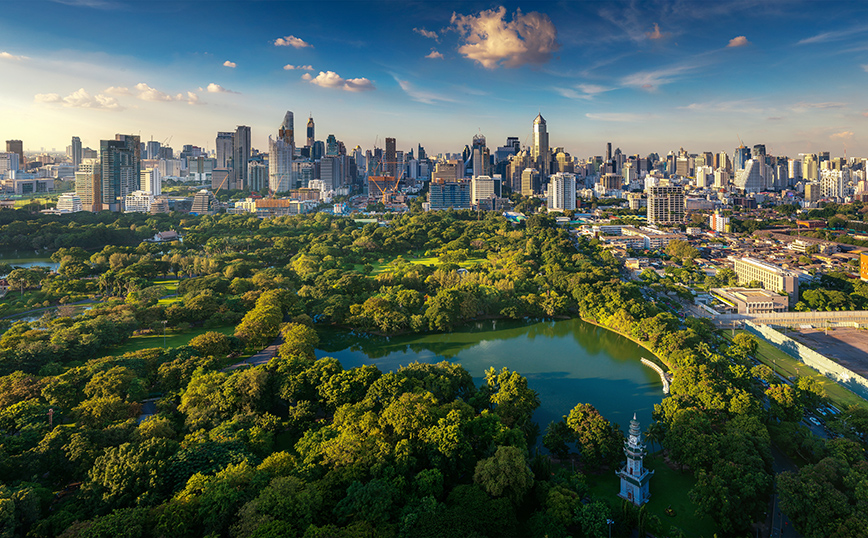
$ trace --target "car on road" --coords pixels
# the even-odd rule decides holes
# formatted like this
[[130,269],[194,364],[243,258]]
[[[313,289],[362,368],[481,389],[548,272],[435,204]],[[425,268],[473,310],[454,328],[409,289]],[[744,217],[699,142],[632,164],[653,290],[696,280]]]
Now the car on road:
[[813,424],[817,426],[821,426],[821,424],[817,418],[813,417],[809,417],[809,419]]

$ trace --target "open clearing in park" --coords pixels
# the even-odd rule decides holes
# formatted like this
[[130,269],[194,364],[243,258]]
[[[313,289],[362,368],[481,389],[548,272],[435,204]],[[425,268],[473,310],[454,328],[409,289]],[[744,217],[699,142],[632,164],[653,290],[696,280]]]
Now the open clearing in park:
[[[116,348],[107,352],[104,356],[120,356],[126,353],[152,348],[164,347],[164,337],[161,331],[153,334],[137,335],[130,338],[127,342]],[[188,344],[193,338],[207,332],[217,332],[228,335],[234,334],[235,326],[224,326],[226,327],[208,328],[197,328],[187,331],[179,333],[167,332],[165,336],[165,348],[184,346]]]
[[[696,506],[689,500],[689,491],[694,487],[696,480],[690,471],[681,472],[668,467],[659,452],[644,458],[644,463],[647,468],[656,472],[650,479],[650,488],[651,496],[646,506],[649,513],[659,517],[666,532],[672,525],[680,528],[686,536],[701,538],[712,538],[718,530],[710,517],[697,518],[695,514]],[[623,501],[618,495],[620,488],[620,480],[612,471],[599,475],[589,475],[590,492],[595,496],[606,499],[613,508],[618,509]],[[675,516],[667,515],[665,510],[671,506]]]

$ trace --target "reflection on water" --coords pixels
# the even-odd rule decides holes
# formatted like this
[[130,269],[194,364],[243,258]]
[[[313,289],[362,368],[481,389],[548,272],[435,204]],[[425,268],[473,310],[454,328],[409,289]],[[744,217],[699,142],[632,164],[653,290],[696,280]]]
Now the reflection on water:
[[0,264],[8,264],[15,267],[23,267],[27,268],[35,266],[47,267],[52,271],[56,271],[60,264],[50,260],[50,254],[38,253],[32,250],[28,251],[0,251]]
[[645,427],[650,422],[653,405],[663,399],[662,386],[658,375],[651,369],[641,364],[639,359],[650,354],[633,342],[614,333],[577,319],[528,323],[499,320],[474,323],[450,333],[401,336],[388,338],[327,329],[320,330],[321,349],[317,350],[317,357],[335,356],[346,369],[372,363],[385,372],[416,361],[430,363],[445,360],[460,363],[481,384],[485,369],[506,367],[527,377],[530,387],[539,393],[542,404],[534,416],[543,431],[548,423],[566,414],[578,403],[591,403],[610,421],[620,424],[624,432],[634,412]]

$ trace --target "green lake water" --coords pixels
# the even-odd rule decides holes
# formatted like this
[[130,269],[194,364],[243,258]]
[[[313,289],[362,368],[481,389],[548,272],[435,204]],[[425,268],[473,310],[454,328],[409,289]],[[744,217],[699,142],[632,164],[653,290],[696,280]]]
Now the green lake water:
[[346,369],[372,363],[384,371],[391,371],[413,362],[433,363],[445,360],[461,364],[474,378],[478,386],[482,382],[485,370],[492,367],[498,370],[504,367],[517,371],[528,379],[529,386],[540,394],[541,406],[533,416],[543,433],[549,422],[559,419],[579,403],[591,403],[606,418],[626,431],[634,412],[644,428],[650,423],[653,406],[663,399],[662,384],[658,373],[639,362],[641,357],[651,358],[649,352],[637,344],[617,334],[577,319],[526,323],[499,320],[479,322],[448,333],[402,336],[389,338],[361,335],[344,331],[324,330],[320,332],[321,342],[317,357],[336,357]]
[[16,267],[23,267],[27,268],[35,266],[39,266],[46,267],[55,272],[60,264],[52,261],[49,254],[37,253],[31,249],[26,251],[0,251],[0,263],[6,263]]

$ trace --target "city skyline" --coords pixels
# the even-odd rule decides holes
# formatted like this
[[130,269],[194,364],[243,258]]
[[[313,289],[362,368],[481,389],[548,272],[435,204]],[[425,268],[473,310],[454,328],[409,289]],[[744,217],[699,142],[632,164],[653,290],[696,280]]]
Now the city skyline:
[[548,120],[549,147],[563,147],[576,157],[602,154],[605,140],[627,153],[665,152],[682,146],[690,152],[733,150],[742,139],[746,145],[765,144],[772,155],[825,152],[868,155],[868,141],[858,136],[868,117],[868,99],[861,90],[868,80],[868,29],[855,24],[863,10],[857,3],[772,2],[757,6],[747,2],[563,3],[407,3],[325,3],[155,2],[130,4],[111,0],[64,0],[9,3],[0,26],[0,96],[0,138],[24,140],[25,150],[54,147],[62,151],[74,135],[91,148],[121,132],[180,146],[190,143],[214,150],[216,133],[250,125],[252,146],[267,152],[267,137],[275,135],[287,110],[294,111],[297,133],[312,113],[320,140],[333,133],[349,147],[383,145],[386,137],[397,139],[398,150],[424,145],[430,154],[458,151],[481,131],[494,148],[513,135],[525,146],[533,145],[532,122],[539,112]]

